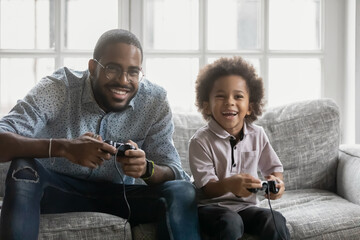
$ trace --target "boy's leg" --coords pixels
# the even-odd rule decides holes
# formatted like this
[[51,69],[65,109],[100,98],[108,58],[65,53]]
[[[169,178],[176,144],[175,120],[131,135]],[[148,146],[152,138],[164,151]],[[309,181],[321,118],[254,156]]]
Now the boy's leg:
[[[286,220],[280,212],[273,210],[274,220],[270,209],[255,207],[250,207],[243,210],[238,213],[242,217],[244,224],[246,233],[252,234],[260,236],[260,239],[273,240],[285,240],[290,239],[290,234],[288,229],[286,225]],[[275,218],[275,224],[273,223]]]
[[199,207],[198,211],[199,215],[200,227],[202,231],[206,236],[211,237],[210,239],[225,240],[233,240],[240,239],[244,232],[244,225],[242,220],[238,213],[224,207],[217,206],[213,205],[209,205],[207,206],[203,206]]

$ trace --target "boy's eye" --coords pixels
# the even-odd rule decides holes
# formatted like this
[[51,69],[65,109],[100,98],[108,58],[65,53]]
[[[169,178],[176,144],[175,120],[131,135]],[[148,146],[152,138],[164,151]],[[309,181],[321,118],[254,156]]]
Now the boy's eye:
[[224,95],[216,95],[215,98],[224,98]]
[[244,97],[241,95],[237,95],[236,94],[235,99],[240,99]]

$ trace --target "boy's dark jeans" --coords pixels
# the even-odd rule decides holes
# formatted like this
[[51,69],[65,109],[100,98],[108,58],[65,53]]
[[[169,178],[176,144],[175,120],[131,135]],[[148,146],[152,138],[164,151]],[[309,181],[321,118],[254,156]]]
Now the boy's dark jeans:
[[255,207],[250,207],[237,213],[236,212],[224,207],[212,205],[199,207],[199,220],[201,229],[204,235],[204,239],[219,240],[236,240],[241,238],[245,232],[250,234],[259,236],[261,240],[286,240],[290,239],[290,234],[286,224],[286,220],[281,213],[273,210],[274,216],[276,223],[276,229],[275,227],[272,215],[270,209]]
[[[92,182],[63,175],[45,169],[37,159],[16,159],[11,162],[6,181],[6,190],[1,213],[0,228],[0,239],[38,239],[40,214],[75,212],[104,212],[124,218],[129,218],[129,212],[124,197],[124,185],[105,182]],[[129,222],[133,225],[141,223],[158,222],[157,239],[200,239],[195,193],[195,189],[191,183],[184,181],[169,181],[162,184],[152,186],[140,185],[125,185],[126,197],[129,203],[131,211]]]

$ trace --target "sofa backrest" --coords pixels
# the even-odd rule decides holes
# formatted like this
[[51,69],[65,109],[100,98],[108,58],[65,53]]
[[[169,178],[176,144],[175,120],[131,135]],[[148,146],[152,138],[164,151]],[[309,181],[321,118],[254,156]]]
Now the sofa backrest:
[[[339,117],[339,110],[335,102],[329,99],[322,99],[318,100],[304,101],[269,109],[254,123],[263,127],[269,138],[270,142],[283,164],[284,168],[284,178],[286,182],[286,189],[290,190],[308,188],[317,188],[335,191],[335,182],[339,142],[340,138]],[[179,152],[182,162],[183,168],[190,174],[187,151],[188,145],[188,141],[198,128],[206,124],[200,114],[194,114],[174,113],[175,132],[173,137],[175,145]]]
[[[305,101],[268,109],[256,123],[263,127],[269,138],[271,144],[278,155],[284,166],[284,176],[286,183],[286,189],[290,190],[294,189],[313,188],[325,189],[334,191],[339,143],[340,138],[339,117],[339,110],[334,101],[327,99],[321,99],[319,100]],[[173,118],[175,126],[175,132],[173,137],[175,145],[181,158],[183,169],[191,176],[188,160],[188,142],[197,129],[206,124],[201,115],[196,113],[174,113]],[[4,183],[9,163],[2,163],[0,166],[0,196],[4,196]]]
[[320,99],[318,100],[304,101],[284,106],[268,109],[256,123],[263,127],[269,138],[270,142],[283,164],[284,168],[284,178],[286,182],[286,189],[292,190],[294,189],[315,188],[335,191],[336,183],[336,174],[338,155],[338,151],[340,140],[340,124],[339,109],[333,100],[327,99]]

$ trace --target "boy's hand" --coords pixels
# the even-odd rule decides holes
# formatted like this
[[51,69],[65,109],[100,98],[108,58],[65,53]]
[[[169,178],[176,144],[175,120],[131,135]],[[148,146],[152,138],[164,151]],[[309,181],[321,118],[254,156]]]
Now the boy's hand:
[[[264,177],[269,181],[270,180],[276,181],[276,186],[279,190],[277,194],[270,192],[270,198],[271,200],[275,200],[281,198],[285,190],[285,186],[284,182],[280,178],[273,175],[272,175]],[[265,194],[266,199],[267,198],[269,197],[268,194]]]
[[240,197],[247,197],[251,195],[252,193],[247,190],[250,188],[261,188],[261,181],[258,179],[248,174],[236,174],[238,175],[234,175],[229,178],[229,189],[235,196]]

